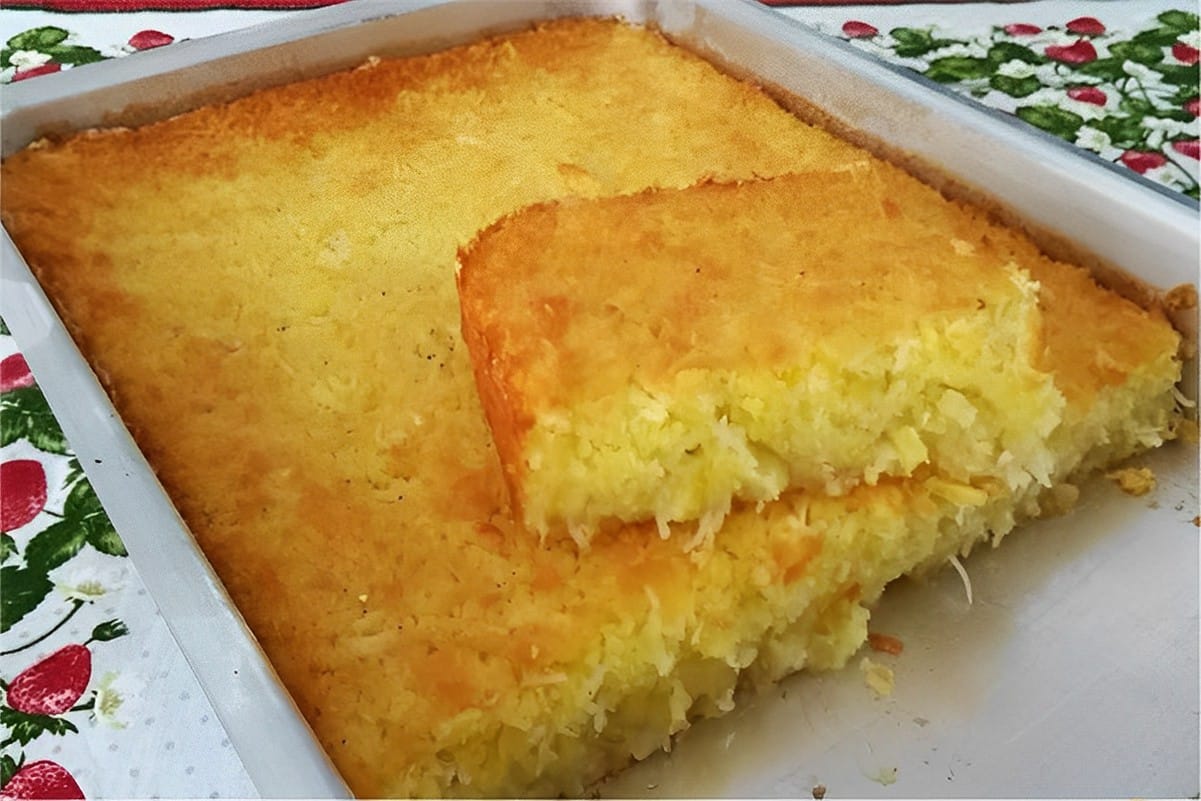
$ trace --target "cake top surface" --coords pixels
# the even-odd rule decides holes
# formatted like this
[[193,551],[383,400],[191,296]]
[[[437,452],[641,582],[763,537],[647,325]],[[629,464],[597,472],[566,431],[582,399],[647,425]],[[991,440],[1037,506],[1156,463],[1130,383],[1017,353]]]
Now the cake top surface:
[[[1005,253],[979,242],[990,231],[941,208],[932,191],[890,168],[851,165],[849,169],[783,176],[772,180],[664,191],[581,202],[566,200],[537,206],[496,222],[461,254],[460,290],[465,316],[488,340],[494,370],[507,385],[529,423],[536,414],[609,394],[632,384],[654,390],[689,369],[730,371],[802,369],[815,362],[844,364],[849,369],[881,343],[917,336],[924,319],[948,320],[985,313],[989,302],[1019,303],[1024,279]],[[923,215],[942,213],[948,225],[930,227]]]

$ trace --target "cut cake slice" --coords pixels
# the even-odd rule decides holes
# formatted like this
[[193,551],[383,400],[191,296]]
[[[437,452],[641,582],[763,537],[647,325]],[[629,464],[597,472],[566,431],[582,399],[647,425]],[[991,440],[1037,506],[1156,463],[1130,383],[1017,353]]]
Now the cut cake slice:
[[1017,491],[1032,482],[1047,486],[1053,461],[1045,438],[1060,423],[1064,402],[1050,375],[1034,366],[1041,322],[1036,285],[1020,258],[976,246],[964,232],[972,214],[950,203],[909,207],[888,187],[899,179],[888,167],[860,167],[587,201],[564,200],[531,207],[497,222],[460,254],[459,284],[463,334],[471,352],[479,391],[513,498],[527,526],[542,534],[563,524],[582,546],[608,521],[655,520],[663,537],[673,522],[696,520],[693,545],[717,531],[734,501],[765,502],[787,489],[809,489],[839,496],[858,485],[935,469],[962,484],[993,476]]

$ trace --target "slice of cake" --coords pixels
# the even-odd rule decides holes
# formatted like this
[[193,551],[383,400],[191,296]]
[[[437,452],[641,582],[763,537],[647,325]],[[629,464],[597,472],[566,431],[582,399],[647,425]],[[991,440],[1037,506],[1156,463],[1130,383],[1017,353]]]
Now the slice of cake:
[[[833,494],[933,469],[965,484],[993,478],[1018,491],[1032,481],[1046,487],[1054,461],[1046,438],[1061,421],[1064,400],[1049,374],[1035,365],[1042,321],[1028,259],[981,246],[990,226],[968,231],[971,212],[925,195],[915,207],[905,184],[883,167],[864,167],[728,185],[713,184],[584,202],[569,200],[532,207],[492,225],[460,254],[459,284],[463,333],[472,354],[478,387],[515,503],[529,526],[541,533],[563,523],[582,545],[606,521],[654,520],[664,537],[671,522],[696,520],[693,543],[713,535],[735,501],[764,502],[794,488]],[[930,224],[930,203],[945,220]]]

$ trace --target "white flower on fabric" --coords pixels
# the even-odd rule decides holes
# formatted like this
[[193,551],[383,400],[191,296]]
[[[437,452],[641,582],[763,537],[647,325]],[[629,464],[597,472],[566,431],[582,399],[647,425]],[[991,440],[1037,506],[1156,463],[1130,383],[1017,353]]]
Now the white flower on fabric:
[[1201,30],[1191,30],[1178,37],[1178,41],[1187,46],[1197,49],[1201,49]]
[[1065,98],[1065,94],[1064,90],[1056,88],[1043,88],[1034,92],[1022,99],[1024,105],[1033,106],[1058,106]]
[[988,55],[988,48],[979,42],[957,42],[931,51],[926,57],[931,60],[944,57],[960,57],[983,58]]
[[[1062,86],[1069,78],[1059,71],[1057,62],[1047,63],[1034,67],[1034,74],[1044,85],[1053,86]],[[1104,79],[1074,73],[1070,75],[1070,82],[1074,84],[1093,83],[1100,83]]]
[[1021,99],[1021,104],[1025,106],[1052,106],[1075,113],[1086,120],[1095,120],[1108,116],[1105,107],[1073,99],[1067,96],[1066,90],[1055,88],[1043,88]]
[[1196,118],[1187,122],[1171,119],[1159,118],[1148,116],[1142,119],[1143,127],[1160,132],[1172,138],[1177,138],[1182,135],[1196,136],[1201,129]]
[[19,50],[12,53],[9,58],[10,64],[19,70],[30,69],[40,66],[50,61],[52,57],[48,54],[37,51],[29,50]]
[[1125,60],[1122,65],[1123,72],[1140,81],[1148,83],[1157,83],[1163,78],[1162,74],[1142,64],[1129,60]]
[[1107,116],[1106,107],[1065,97],[1060,104],[1060,108],[1077,114],[1085,120],[1094,120],[1103,118]]
[[117,673],[111,671],[105,673],[101,679],[95,692],[94,703],[92,711],[94,719],[99,723],[115,729],[124,729],[129,724],[118,716],[127,699],[133,695],[130,682]]
[[82,565],[72,570],[64,580],[56,583],[57,589],[69,600],[85,602],[93,602],[110,593],[116,592],[123,587],[126,573],[125,568],[104,570],[94,566]]
[[1109,135],[1104,132],[1086,125],[1082,125],[1077,131],[1075,144],[1080,147],[1095,152],[1099,153],[1111,146],[1111,139]]
[[[1076,43],[1081,39],[1081,35],[1065,30],[1061,30],[1046,29],[1039,36],[1039,48],[1051,45],[1060,46],[1069,46]],[[1100,40],[1093,44],[1095,45],[1104,44]]]
[[999,65],[996,69],[996,73],[1003,76],[1019,79],[1029,77],[1036,74],[1036,65],[1031,64],[1022,60],[1014,59]]

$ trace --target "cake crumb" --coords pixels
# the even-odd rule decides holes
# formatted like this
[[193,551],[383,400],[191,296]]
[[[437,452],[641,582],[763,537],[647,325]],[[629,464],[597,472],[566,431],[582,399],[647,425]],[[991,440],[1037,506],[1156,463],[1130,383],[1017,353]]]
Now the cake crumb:
[[871,649],[876,652],[885,653],[896,656],[901,654],[904,648],[903,642],[899,638],[886,634],[872,632],[868,636],[868,643]]
[[882,786],[888,786],[893,784],[897,781],[898,768],[894,767],[881,768],[874,776],[868,777]]
[[1106,477],[1114,481],[1123,492],[1136,497],[1145,495],[1153,490],[1157,484],[1153,471],[1147,467],[1128,467],[1106,472]]
[[1164,296],[1163,303],[1166,310],[1171,311],[1185,310],[1195,308],[1198,303],[1198,292],[1196,287],[1191,284],[1181,284],[1168,291]]
[[864,657],[860,663],[860,670],[863,675],[865,684],[873,691],[877,698],[884,698],[891,695],[895,686],[895,679],[893,670],[887,666],[875,662],[868,657]]
[[817,784],[811,789],[812,796],[816,801],[820,801],[825,798],[826,791],[826,787],[821,784]]
[[1058,483],[1053,486],[1039,498],[1042,515],[1047,516],[1057,516],[1066,514],[1073,510],[1079,500],[1080,492],[1078,487],[1069,483]]
[[1201,527],[1201,515],[1193,517],[1192,521],[1193,525],[1197,527]]

